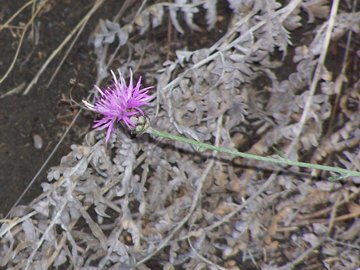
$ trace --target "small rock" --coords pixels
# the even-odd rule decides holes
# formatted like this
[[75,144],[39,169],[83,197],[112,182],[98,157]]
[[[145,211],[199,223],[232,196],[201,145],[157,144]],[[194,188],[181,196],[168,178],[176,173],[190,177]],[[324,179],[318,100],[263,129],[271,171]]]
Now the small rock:
[[32,137],[33,141],[33,145],[36,149],[40,150],[38,149],[42,149],[43,145],[43,140],[40,135],[36,134],[33,134]]

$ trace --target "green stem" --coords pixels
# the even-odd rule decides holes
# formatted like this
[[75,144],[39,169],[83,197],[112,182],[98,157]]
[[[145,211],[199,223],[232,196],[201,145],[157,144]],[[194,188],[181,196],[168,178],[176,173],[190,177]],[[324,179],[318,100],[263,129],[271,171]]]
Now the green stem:
[[239,151],[223,147],[219,147],[209,144],[201,142],[196,141],[185,137],[171,134],[149,127],[146,132],[155,136],[166,138],[196,146],[205,149],[226,153],[235,156],[241,157],[243,158],[256,160],[264,162],[279,164],[283,164],[287,165],[320,170],[333,172],[341,174],[344,177],[360,177],[360,172],[356,171],[349,170],[341,168],[322,165],[293,161],[288,159],[280,158],[265,157],[247,153],[239,152]]

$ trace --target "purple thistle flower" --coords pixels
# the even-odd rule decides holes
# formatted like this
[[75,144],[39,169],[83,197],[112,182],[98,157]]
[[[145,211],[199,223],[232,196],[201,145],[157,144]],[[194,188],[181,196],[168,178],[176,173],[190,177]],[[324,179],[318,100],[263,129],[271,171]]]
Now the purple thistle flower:
[[114,80],[111,85],[102,90],[96,86],[95,87],[100,94],[100,96],[96,101],[94,105],[87,102],[83,101],[88,108],[93,111],[103,115],[101,119],[95,121],[94,127],[100,130],[107,128],[106,141],[107,143],[111,134],[115,129],[114,125],[118,122],[122,122],[130,129],[134,129],[136,125],[133,120],[136,117],[140,115],[143,116],[145,112],[139,107],[149,105],[149,102],[155,97],[148,95],[148,90],[154,87],[141,88],[141,76],[135,86],[133,84],[133,74],[130,69],[130,82],[128,86],[119,70],[119,79],[117,79],[113,71],[111,71]]

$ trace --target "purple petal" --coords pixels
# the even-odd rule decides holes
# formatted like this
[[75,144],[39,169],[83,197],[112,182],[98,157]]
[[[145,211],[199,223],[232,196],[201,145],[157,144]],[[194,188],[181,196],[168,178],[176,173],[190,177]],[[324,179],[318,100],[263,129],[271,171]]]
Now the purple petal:
[[122,122],[130,129],[135,128],[135,123],[129,118],[138,115],[144,115],[144,111],[139,107],[144,106],[148,106],[150,101],[154,99],[154,96],[149,95],[148,91],[154,87],[141,88],[141,76],[134,87],[133,82],[133,74],[130,69],[130,80],[128,86],[119,71],[119,79],[115,76],[114,72],[111,71],[113,78],[112,84],[104,89],[96,88],[99,91],[100,95],[91,109],[102,115],[102,117],[94,122],[94,127],[100,130],[108,128],[105,139],[107,143],[113,131],[115,123]]

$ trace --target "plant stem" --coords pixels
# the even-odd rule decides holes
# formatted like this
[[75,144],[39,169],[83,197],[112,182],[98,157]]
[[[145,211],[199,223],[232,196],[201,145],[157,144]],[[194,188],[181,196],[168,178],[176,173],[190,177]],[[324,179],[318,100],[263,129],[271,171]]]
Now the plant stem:
[[223,147],[219,147],[209,144],[201,142],[181,136],[171,134],[161,131],[155,129],[150,127],[145,131],[152,135],[169,139],[185,143],[199,147],[204,149],[216,151],[225,153],[243,158],[256,160],[264,162],[287,165],[320,170],[333,172],[341,174],[342,177],[360,177],[360,172],[341,168],[302,162],[294,161],[284,158],[278,158],[258,156],[258,155],[241,152],[231,149]]

